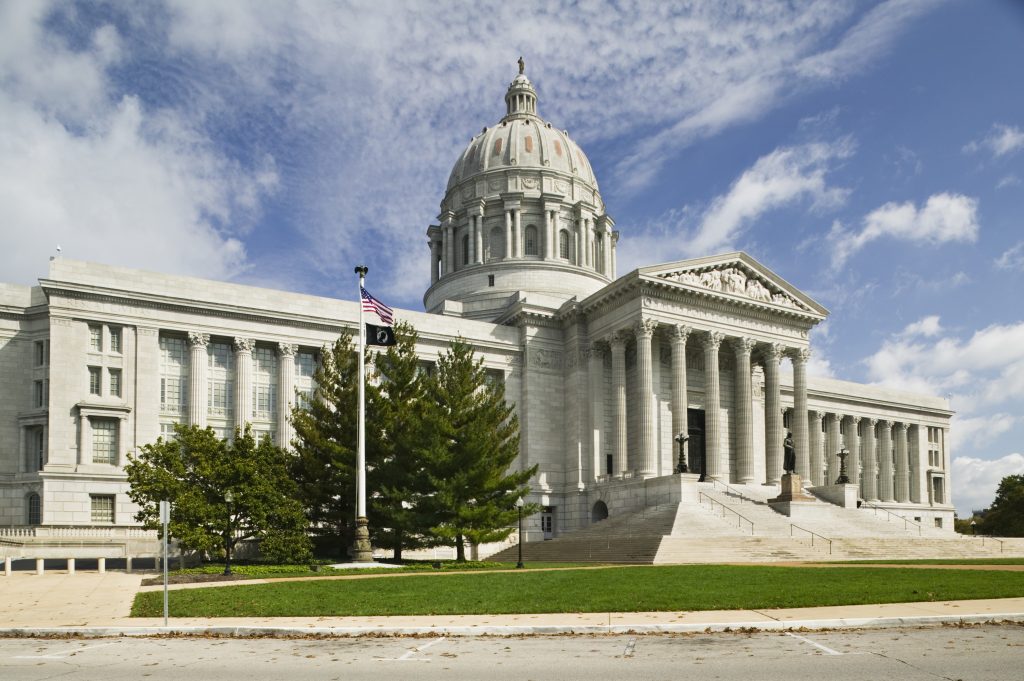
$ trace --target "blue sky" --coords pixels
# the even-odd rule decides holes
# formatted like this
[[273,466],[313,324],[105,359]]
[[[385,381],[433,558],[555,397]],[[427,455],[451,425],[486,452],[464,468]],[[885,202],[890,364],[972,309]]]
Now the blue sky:
[[954,495],[960,513],[988,504],[1002,475],[1024,472],[1024,124],[1024,2],[1012,0],[890,0],[886,2],[518,2],[374,3],[201,1],[56,3],[0,1],[0,280],[28,284],[42,276],[57,243],[69,257],[354,299],[353,265],[369,264],[368,288],[392,305],[418,310],[429,279],[425,230],[434,220],[452,164],[474,133],[502,117],[504,92],[523,54],[544,118],[569,131],[588,153],[620,235],[619,272],[651,263],[738,249],[747,251],[829,308],[832,314],[812,338],[816,374],[949,395],[958,414],[953,427]]

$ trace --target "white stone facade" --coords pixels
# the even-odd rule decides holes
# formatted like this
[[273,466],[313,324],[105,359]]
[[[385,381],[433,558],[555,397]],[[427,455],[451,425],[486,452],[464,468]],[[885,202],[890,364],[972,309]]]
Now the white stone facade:
[[[782,472],[783,437],[793,432],[797,472],[808,486],[831,484],[839,474],[837,452],[846,448],[848,476],[864,502],[953,531],[948,436],[951,413],[944,399],[807,376],[808,331],[828,315],[824,308],[743,252],[641,268],[616,279],[614,232],[586,157],[569,137],[537,117],[536,93],[522,74],[509,87],[506,118],[477,136],[455,165],[442,206],[441,224],[429,227],[432,283],[425,296],[426,313],[396,310],[396,317],[418,328],[422,360],[433,361],[457,335],[469,340],[487,368],[501,375],[521,423],[520,467],[539,465],[530,498],[546,509],[529,521],[527,537],[532,540],[585,528],[602,511],[615,514],[658,503],[658,491],[676,489],[677,434],[685,433],[689,469],[728,483],[777,485]],[[134,524],[123,468],[126,453],[155,440],[174,422],[208,425],[225,434],[246,420],[286,447],[292,435],[286,417],[298,394],[310,389],[309,377],[317,352],[344,331],[357,332],[358,304],[350,302],[56,258],[37,287],[0,286],[0,526],[118,526]]]

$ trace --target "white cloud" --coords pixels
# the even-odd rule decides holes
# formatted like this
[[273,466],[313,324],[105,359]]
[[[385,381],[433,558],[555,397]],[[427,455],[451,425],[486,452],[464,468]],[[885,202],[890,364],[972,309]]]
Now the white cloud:
[[968,517],[972,511],[988,508],[994,499],[999,482],[1006,476],[1024,473],[1024,456],[1020,453],[1011,453],[997,459],[987,460],[966,456],[953,456],[952,468],[953,499],[960,517]]
[[831,233],[829,246],[832,250],[834,267],[840,267],[854,254],[873,241],[885,237],[920,243],[939,244],[950,242],[975,242],[980,228],[977,215],[978,200],[959,194],[941,193],[930,196],[920,210],[911,202],[900,203],[888,202],[865,216],[862,229],[858,232],[845,230],[837,223]]
[[272,190],[278,177],[272,159],[265,158],[249,170],[224,157],[189,120],[173,110],[147,110],[136,95],[116,94],[107,71],[122,55],[122,41],[113,25],[99,26],[79,51],[43,27],[49,15],[45,3],[5,3],[0,10],[0,83],[0,223],[5,226],[5,247],[0,255],[0,267],[5,279],[27,283],[45,273],[46,261],[59,243],[65,255],[80,259],[216,278],[229,278],[246,266],[245,249],[240,238],[251,218],[258,214],[262,197]]
[[1017,186],[1021,184],[1021,180],[1017,176],[1013,174],[1008,175],[1003,177],[997,182],[996,189],[1001,189],[1014,186]]
[[727,194],[715,198],[709,206],[697,231],[689,241],[688,249],[693,254],[715,252],[734,243],[743,229],[765,212],[809,197],[817,207],[840,205],[847,196],[847,190],[828,186],[826,176],[832,162],[849,157],[852,153],[852,142],[843,140],[834,144],[814,143],[796,147],[780,148],[761,158],[735,181]]
[[985,137],[979,140],[968,143],[963,149],[965,153],[975,153],[983,148],[989,150],[996,158],[1016,152],[1024,147],[1024,131],[1015,126],[996,123]]
[[1012,414],[1024,412],[1024,322],[1002,325],[992,325],[973,333],[965,340],[957,337],[942,327],[938,317],[926,317],[887,338],[877,351],[865,360],[870,380],[877,384],[934,395],[951,395],[951,406],[958,414],[953,436],[958,445],[982,443],[1005,432],[1021,420]]
[[996,266],[1001,269],[1012,269],[1024,271],[1024,241],[1016,244],[1001,254],[995,261]]

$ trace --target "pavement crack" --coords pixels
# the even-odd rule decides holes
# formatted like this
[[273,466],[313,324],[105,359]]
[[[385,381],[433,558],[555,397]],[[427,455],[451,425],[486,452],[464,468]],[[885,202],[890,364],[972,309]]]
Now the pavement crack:
[[871,651],[872,654],[882,658],[900,663],[930,676],[947,681],[961,681],[963,680],[936,673],[909,662],[903,659],[875,651]]

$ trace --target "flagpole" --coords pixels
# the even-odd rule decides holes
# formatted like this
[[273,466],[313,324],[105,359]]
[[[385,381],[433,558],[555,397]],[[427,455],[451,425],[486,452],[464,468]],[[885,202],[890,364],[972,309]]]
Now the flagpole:
[[365,330],[362,293],[368,268],[362,265],[355,268],[355,273],[359,275],[359,351],[358,374],[358,425],[356,470],[357,490],[356,526],[352,556],[353,562],[372,562],[372,550],[369,539],[368,520],[366,512],[365,421]]

